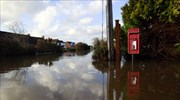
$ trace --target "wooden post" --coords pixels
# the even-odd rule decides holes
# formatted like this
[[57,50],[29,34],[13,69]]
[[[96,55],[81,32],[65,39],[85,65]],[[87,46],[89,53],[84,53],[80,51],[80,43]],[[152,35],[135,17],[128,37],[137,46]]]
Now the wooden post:
[[114,100],[113,92],[114,86],[113,82],[114,84],[114,73],[115,75],[114,70],[114,66],[111,65],[109,61],[108,64],[109,65],[111,66],[108,66],[108,74],[107,78],[108,76],[107,81],[108,81],[107,86],[107,92],[108,92],[107,96],[107,100]]
[[119,86],[120,80],[120,27],[119,20],[116,20],[115,32],[116,36],[116,89],[115,87],[116,91],[116,100],[119,100],[120,98],[120,84]]
[[120,81],[121,77],[120,79],[120,66],[121,64],[119,63],[121,62],[116,59],[116,80],[115,78],[116,83],[115,87],[116,93],[116,100],[119,100],[121,96],[121,90],[120,87],[121,89]]
[[108,58],[109,60],[113,60],[114,58],[114,48],[113,33],[113,22],[112,7],[112,0],[107,0],[107,4],[106,8],[107,6],[106,11],[106,18],[107,32],[107,38],[108,52]]
[[120,61],[120,27],[119,20],[116,20],[116,25],[115,29],[116,37],[116,61]]

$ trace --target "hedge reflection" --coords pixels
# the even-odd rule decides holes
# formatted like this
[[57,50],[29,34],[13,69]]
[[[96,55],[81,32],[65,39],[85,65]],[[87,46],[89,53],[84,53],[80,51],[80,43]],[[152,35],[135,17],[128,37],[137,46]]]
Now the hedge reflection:
[[62,55],[40,55],[38,56],[26,56],[16,57],[12,57],[0,58],[0,63],[1,61],[0,68],[0,73],[2,73],[13,70],[18,69],[24,67],[29,67],[34,63],[42,64],[44,65],[51,66],[53,65],[53,61],[58,61],[60,56]]
[[[155,98],[161,100],[178,100],[179,95],[180,91],[179,92],[180,82],[180,72],[179,74],[180,66],[180,62],[178,61],[160,61],[149,60],[145,61],[135,61],[133,71],[132,68],[131,61],[129,61],[125,62],[123,66],[120,69],[119,75],[120,79],[118,81],[116,72],[115,62],[110,62],[108,66],[108,62],[100,62],[96,61],[92,62],[95,68],[103,73],[107,73],[107,87],[109,91],[107,91],[107,98],[112,99],[112,94],[116,94],[116,99],[121,98],[123,99],[121,100],[129,100],[127,99],[135,100],[138,98],[138,100],[151,100]],[[139,72],[140,78],[139,92],[138,97],[133,97],[128,94],[128,84],[127,80],[128,76],[128,72]]]

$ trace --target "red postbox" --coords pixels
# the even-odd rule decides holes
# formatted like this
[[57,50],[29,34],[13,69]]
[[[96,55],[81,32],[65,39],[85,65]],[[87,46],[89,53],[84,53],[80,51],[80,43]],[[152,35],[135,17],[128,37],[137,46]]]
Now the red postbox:
[[128,53],[131,54],[139,54],[139,48],[140,48],[139,44],[140,40],[139,42],[140,35],[139,37],[140,31],[140,29],[138,28],[129,28],[128,31]]

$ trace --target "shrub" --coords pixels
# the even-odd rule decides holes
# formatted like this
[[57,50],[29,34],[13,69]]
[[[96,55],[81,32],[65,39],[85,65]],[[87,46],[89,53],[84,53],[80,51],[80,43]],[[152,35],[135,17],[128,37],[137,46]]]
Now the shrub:
[[92,57],[94,60],[108,60],[108,55],[107,42],[102,40],[100,42],[100,40],[96,38],[95,40],[94,38],[94,45],[93,43],[94,47],[94,51]]
[[75,45],[75,49],[78,50],[90,50],[90,46],[89,46],[85,43],[79,42]]

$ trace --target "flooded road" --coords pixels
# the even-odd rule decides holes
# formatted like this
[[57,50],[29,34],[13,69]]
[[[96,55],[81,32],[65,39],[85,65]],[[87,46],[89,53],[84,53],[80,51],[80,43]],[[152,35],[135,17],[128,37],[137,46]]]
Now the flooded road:
[[51,55],[35,56],[12,58],[14,57],[0,59],[0,100],[179,100],[180,96],[180,61],[149,61],[151,60],[141,61],[135,60],[133,69],[131,66],[131,61],[127,61],[123,60],[121,62],[103,62],[93,61],[91,57],[92,53],[85,52],[81,53],[67,53],[60,55]]

